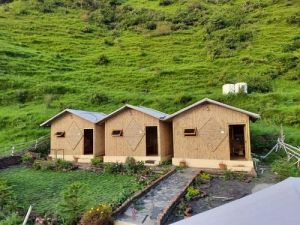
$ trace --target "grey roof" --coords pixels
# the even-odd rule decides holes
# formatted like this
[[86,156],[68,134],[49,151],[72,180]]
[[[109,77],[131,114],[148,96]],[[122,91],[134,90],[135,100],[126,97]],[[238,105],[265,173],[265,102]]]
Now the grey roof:
[[121,107],[115,111],[111,113],[104,118],[99,120],[98,122],[102,122],[109,118],[110,118],[127,108],[133,109],[137,111],[141,112],[158,119],[161,120],[163,120],[170,115],[167,114],[154,109],[149,108],[142,106],[134,106],[129,104],[125,104],[125,105]]
[[101,120],[106,117],[106,114],[97,112],[93,112],[80,110],[70,109],[65,109],[65,110],[57,114],[48,120],[41,124],[39,125],[42,126],[50,126],[53,121],[62,115],[68,112],[69,113],[73,114],[79,117],[92,123],[96,123],[97,121]]
[[215,104],[223,107],[226,108],[239,112],[246,114],[252,118],[253,119],[259,119],[260,117],[258,114],[247,111],[242,109],[225,104],[208,98],[205,98],[201,100],[180,110],[172,114],[165,119],[165,120],[169,120],[186,111],[187,111],[192,108],[197,106],[208,102],[209,103]]
[[300,217],[299,208],[300,210],[300,178],[289,178],[284,181],[242,198],[223,205],[175,223],[174,225],[239,225],[265,225],[269,224],[276,225],[299,225]]

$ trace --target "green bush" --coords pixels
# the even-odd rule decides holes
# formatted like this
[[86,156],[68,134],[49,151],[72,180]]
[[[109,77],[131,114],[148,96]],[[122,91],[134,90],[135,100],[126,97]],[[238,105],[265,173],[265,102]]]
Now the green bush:
[[[17,225],[22,224],[23,221],[22,217],[21,217],[17,214],[15,213],[13,213],[7,216],[6,214],[5,219],[1,220],[0,221],[0,225]],[[0,213],[1,215],[1,211]]]
[[191,186],[189,187],[188,188],[185,195],[185,199],[188,201],[189,201],[195,197],[199,196],[201,193],[201,191],[200,190],[195,188]]
[[60,159],[56,160],[52,160],[54,161],[48,160],[35,160],[33,164],[33,168],[37,170],[42,170],[46,171],[47,170],[60,171],[64,171],[64,172],[72,170],[75,168],[73,164],[70,162]]
[[252,75],[254,76],[249,76],[247,80],[248,86],[249,93],[250,92],[257,92],[264,93],[269,92],[272,90],[272,86],[271,79],[269,76],[263,75]]
[[282,159],[273,160],[275,161],[271,164],[273,172],[277,173],[280,179],[284,179],[290,177],[299,177],[300,175],[300,169],[296,167],[295,162],[291,161],[290,163],[286,158],[280,158]]
[[22,163],[27,164],[32,164],[34,161],[34,157],[33,159],[32,155],[28,154],[24,154],[26,155],[23,155],[21,159],[22,161]]
[[73,169],[74,169],[74,167],[72,163],[72,162],[67,161],[62,159],[59,159],[55,161],[56,169],[56,170],[61,171],[69,171]]
[[82,28],[81,31],[81,32],[86,33],[93,33],[94,31],[94,29],[88,26],[86,26]]
[[300,49],[300,36],[295,36],[297,37],[293,38],[292,43],[284,45],[283,50],[283,52],[288,52],[295,51],[299,49]]
[[118,163],[104,163],[104,172],[107,173],[112,174],[123,173],[124,171],[124,166],[120,163],[116,162]]
[[166,6],[170,5],[174,3],[174,0],[160,0],[159,3],[160,6]]
[[110,63],[110,59],[105,55],[101,55],[101,57],[100,55],[96,62],[97,65],[106,65]]
[[80,219],[86,205],[84,201],[82,200],[81,195],[84,190],[84,185],[79,182],[75,182],[70,185],[69,185],[62,191],[61,195],[61,199],[58,205],[58,210],[59,215],[63,221],[63,224],[70,225],[76,225]]
[[98,166],[102,165],[103,161],[103,158],[101,157],[98,157],[91,159],[91,165],[96,167],[100,167]]
[[90,209],[85,213],[84,214],[80,221],[79,225],[112,225],[114,224],[112,216],[112,210],[111,206],[103,204],[102,204],[98,206]]
[[101,93],[94,93],[90,98],[90,102],[93,104],[104,104],[109,102],[110,100],[109,96],[105,95],[107,94]]
[[15,197],[11,186],[9,185],[8,184],[6,180],[2,179],[0,179],[0,219],[4,217],[13,210],[15,210],[16,205],[15,201]]
[[287,22],[292,25],[296,25],[300,26],[300,12],[298,12],[293,15],[287,18]]
[[124,165],[126,173],[129,174],[135,174],[137,171],[137,167],[136,160],[132,157],[127,157]]
[[149,30],[155,30],[157,28],[157,24],[155,22],[149,21],[151,22],[146,23],[146,28]]

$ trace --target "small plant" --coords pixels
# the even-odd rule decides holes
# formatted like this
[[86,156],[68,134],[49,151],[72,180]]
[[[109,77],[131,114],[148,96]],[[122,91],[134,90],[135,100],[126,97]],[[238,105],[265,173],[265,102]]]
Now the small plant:
[[90,98],[90,102],[93,104],[103,104],[108,103],[110,99],[109,98],[106,94],[102,93],[94,93]]
[[105,55],[101,55],[101,57],[100,55],[96,62],[97,65],[106,65],[110,63],[110,59]]
[[200,179],[205,180],[210,180],[211,178],[210,174],[206,173],[202,173],[199,175]]
[[151,21],[146,24],[146,28],[149,30],[155,30],[157,28],[157,24],[154,22]]
[[79,224],[82,225],[112,225],[114,224],[112,216],[112,210],[111,206],[103,204],[102,204],[98,206],[90,209],[85,213],[84,214]]
[[91,165],[95,167],[100,167],[98,166],[102,165],[103,161],[103,158],[101,157],[98,157],[91,159]]
[[236,177],[234,172],[230,170],[227,170],[227,168],[224,172],[224,179],[227,180],[232,180],[236,178],[234,177]]
[[24,154],[26,155],[23,155],[21,159],[22,160],[22,164],[23,163],[26,165],[31,165],[34,161],[34,160],[33,156],[29,154]]
[[280,179],[284,179],[290,177],[299,177],[300,175],[300,169],[296,167],[296,165],[292,162],[287,161],[285,158],[275,160],[271,165],[272,167],[272,172],[273,170],[277,174]]
[[166,6],[170,5],[174,3],[174,0],[160,0],[159,5],[162,6]]
[[[0,220],[0,225],[15,225],[22,224],[23,220],[22,219],[18,214],[14,213],[13,213],[9,215],[5,215],[5,219],[4,220]],[[1,215],[1,211],[0,213]]]
[[81,31],[81,32],[86,33],[93,33],[94,29],[88,26],[86,26],[82,28]]
[[9,185],[8,184],[6,180],[0,179],[0,219],[2,215],[3,216],[7,216],[4,214],[11,212],[15,207],[15,197],[11,186]]
[[199,196],[201,193],[201,191],[200,190],[195,188],[191,186],[189,187],[188,188],[185,195],[185,199],[188,201],[189,201],[194,198]]
[[80,196],[83,190],[83,184],[78,182],[75,182],[70,185],[66,187],[66,189],[62,192],[61,196],[61,200],[58,205],[59,213],[60,216],[65,224],[70,225],[76,225],[79,220],[83,212],[85,207],[85,203],[83,201]]
[[122,164],[117,162],[115,163],[104,163],[104,171],[105,173],[114,174],[120,173],[124,172],[124,168]]
[[72,163],[62,159],[58,159],[58,161],[57,159],[55,163],[56,167],[56,170],[61,171],[69,171],[73,169],[74,169],[74,167]]

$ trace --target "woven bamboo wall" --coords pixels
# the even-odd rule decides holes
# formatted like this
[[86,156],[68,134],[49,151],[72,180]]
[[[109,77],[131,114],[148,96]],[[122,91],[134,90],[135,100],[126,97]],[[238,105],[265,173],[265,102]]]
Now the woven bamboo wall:
[[[177,158],[204,159],[217,159],[230,160],[229,131],[229,125],[240,124],[245,124],[245,143],[246,159],[250,159],[250,147],[249,124],[249,118],[247,115],[212,104],[204,104],[191,109],[179,115],[173,119],[173,139],[174,157]],[[197,136],[184,136],[184,129],[188,128],[197,128]]]
[[[163,140],[169,136],[161,134],[166,131],[166,128],[161,128],[159,120],[146,114],[140,112],[132,109],[126,109],[113,117],[108,119],[105,123],[105,156],[146,156],[146,145],[145,126],[157,126],[158,132],[158,155],[160,156],[163,150],[164,152],[166,148],[161,146],[166,146],[169,141]],[[123,130],[123,136],[119,137],[112,137],[112,130]],[[168,132],[171,133],[172,131]]]
[[[51,149],[63,149],[65,155],[83,155],[83,137],[84,129],[94,129],[94,154],[99,155],[104,154],[104,130],[103,126],[95,125],[88,121],[84,120],[77,116],[70,113],[67,113],[58,118],[52,123],[51,128]],[[56,132],[60,132],[65,131],[65,137],[56,137],[55,134]],[[57,153],[62,155],[62,152]]]

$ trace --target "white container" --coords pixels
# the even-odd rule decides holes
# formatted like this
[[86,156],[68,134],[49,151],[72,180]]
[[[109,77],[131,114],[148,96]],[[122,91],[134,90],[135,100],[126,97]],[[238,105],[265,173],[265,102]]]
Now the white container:
[[247,94],[248,92],[248,88],[247,83],[243,82],[238,82],[240,83],[236,83],[234,86],[236,87],[234,87],[235,91],[236,94],[240,93],[244,93]]
[[235,93],[235,85],[233,84],[224,84],[222,87],[222,91],[223,95],[226,95]]

